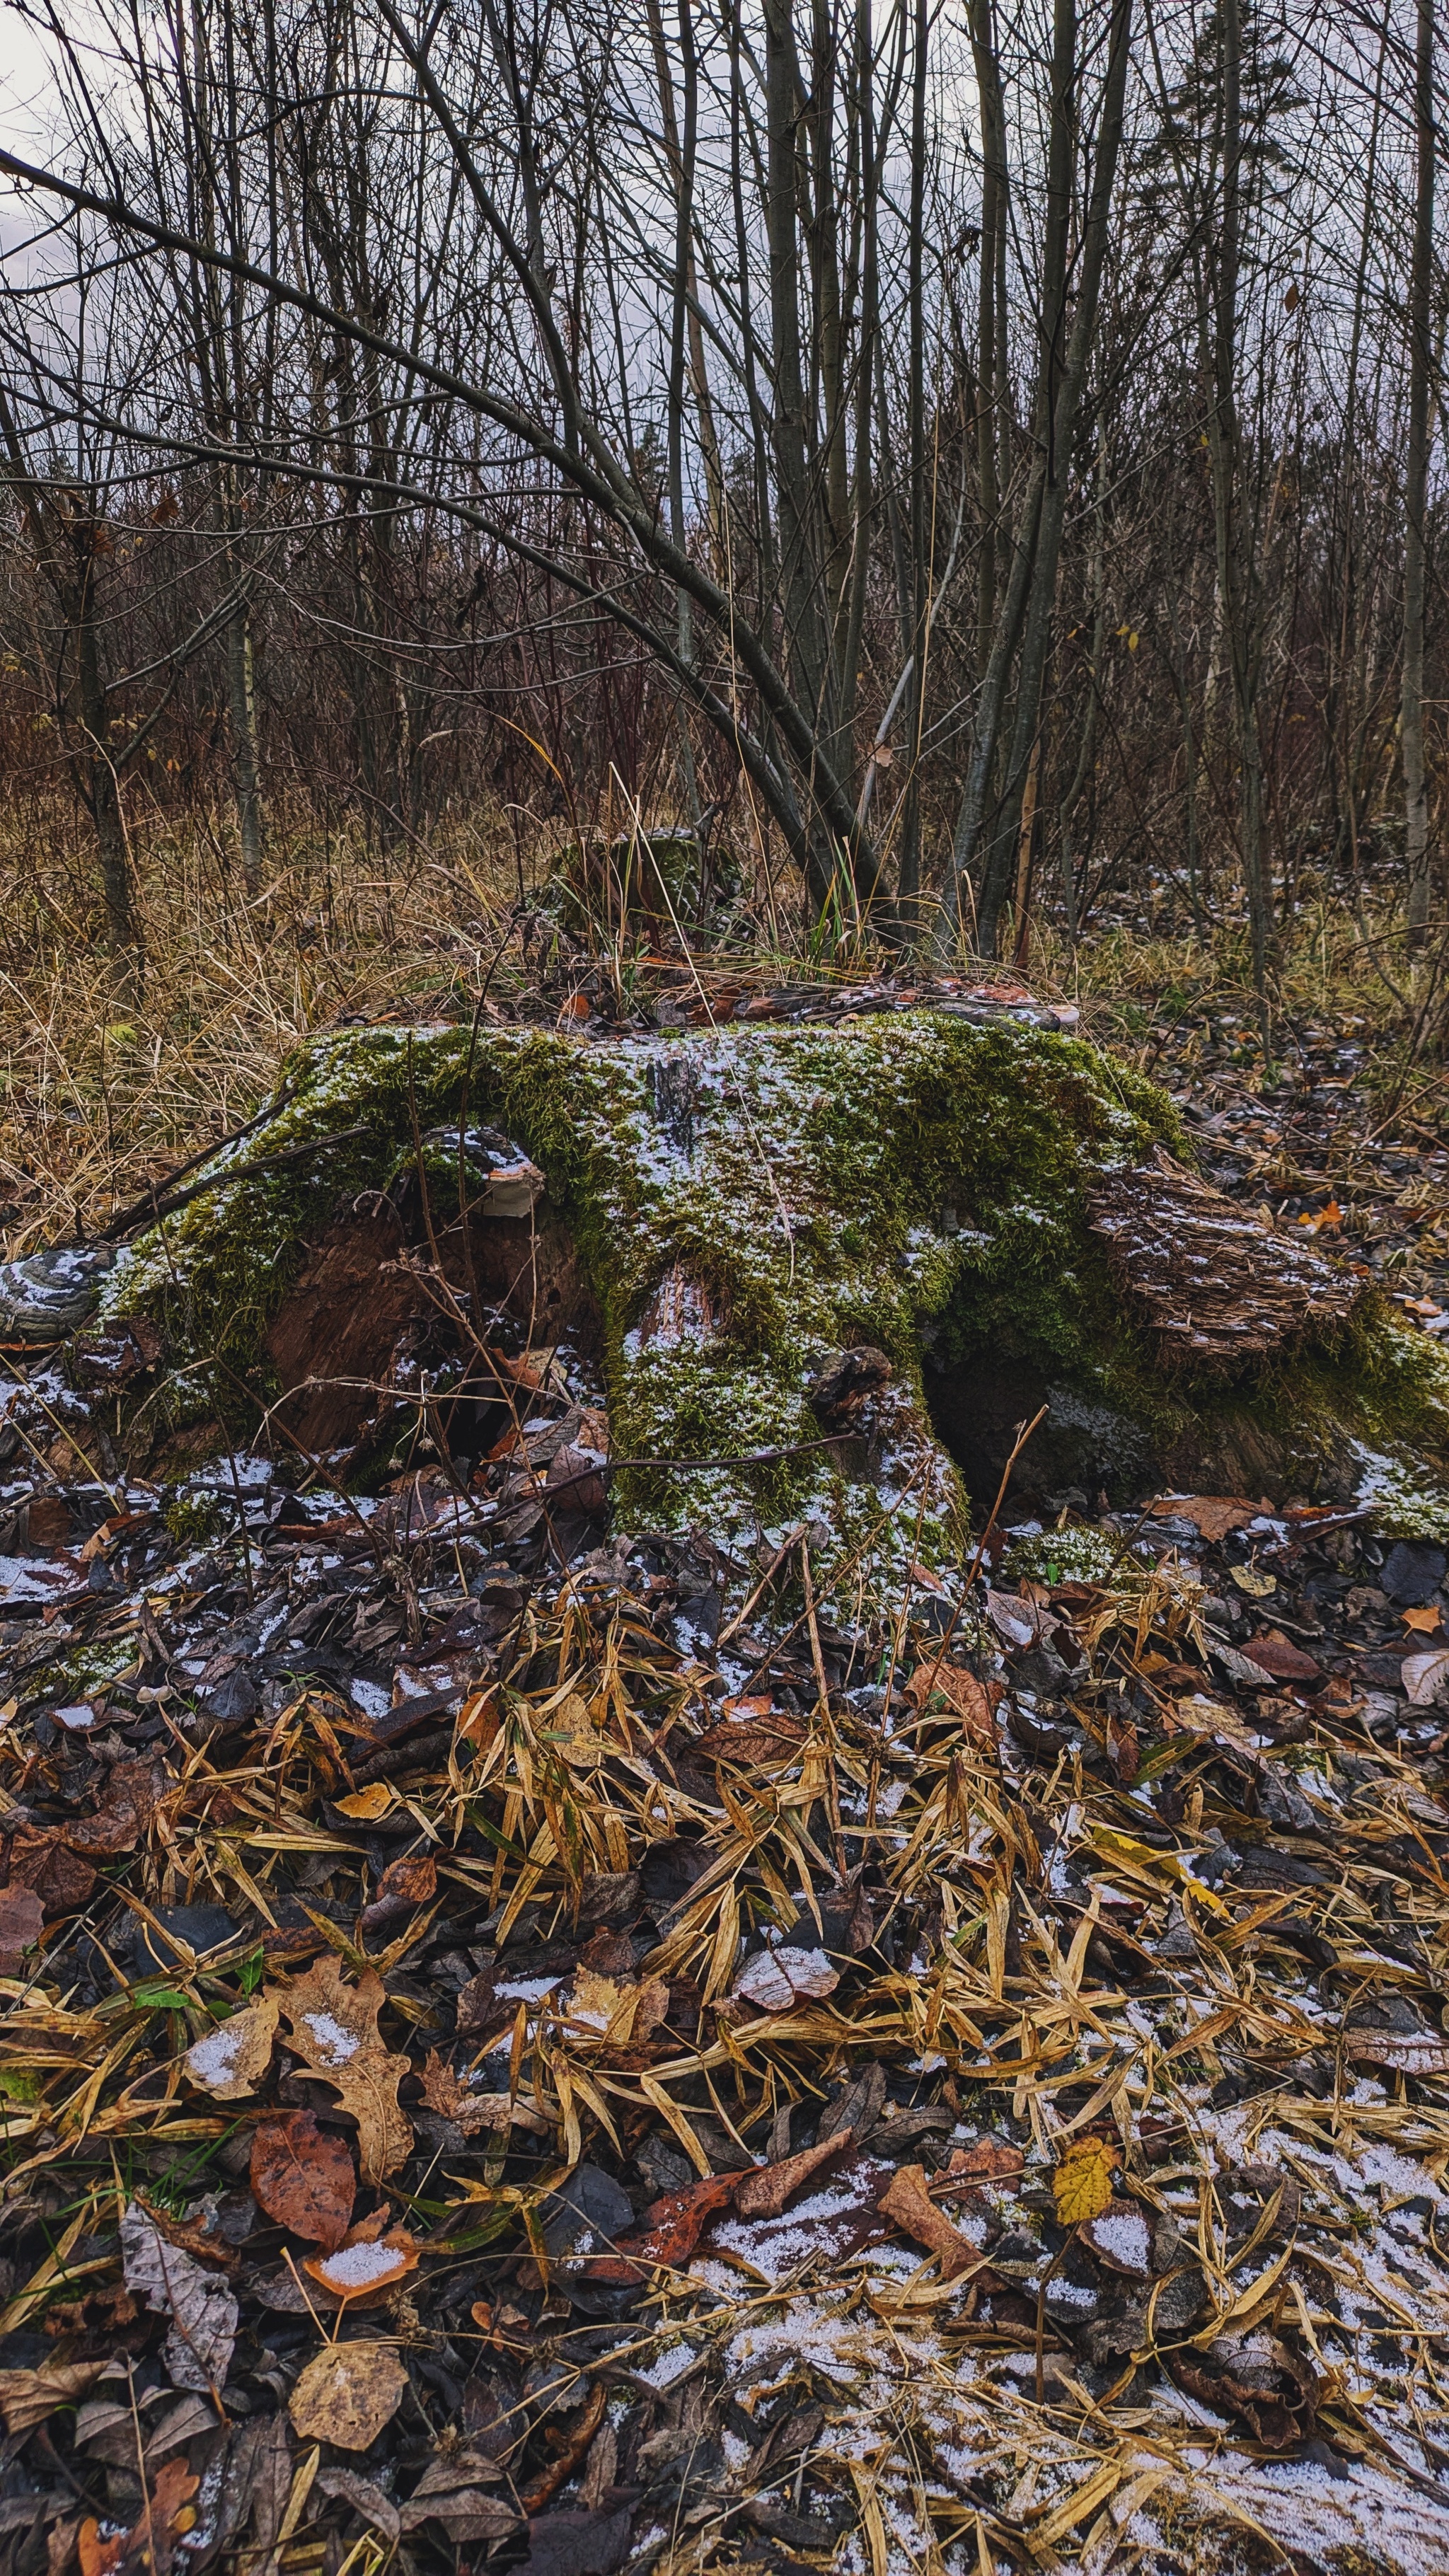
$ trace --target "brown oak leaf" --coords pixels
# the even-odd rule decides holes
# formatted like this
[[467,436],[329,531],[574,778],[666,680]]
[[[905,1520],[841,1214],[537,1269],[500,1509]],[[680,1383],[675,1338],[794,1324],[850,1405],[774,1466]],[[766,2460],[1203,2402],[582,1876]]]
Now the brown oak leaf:
[[412,2147],[412,2129],[397,2100],[399,2082],[412,2071],[409,2058],[389,2052],[378,2031],[378,2016],[387,1996],[380,1978],[369,1968],[353,1986],[345,1982],[339,1960],[329,1951],[279,1993],[280,2010],[290,2026],[290,2045],[315,2075],[334,2089],[342,2109],[358,2122],[360,2174],[367,2183],[379,2183],[405,2161]]

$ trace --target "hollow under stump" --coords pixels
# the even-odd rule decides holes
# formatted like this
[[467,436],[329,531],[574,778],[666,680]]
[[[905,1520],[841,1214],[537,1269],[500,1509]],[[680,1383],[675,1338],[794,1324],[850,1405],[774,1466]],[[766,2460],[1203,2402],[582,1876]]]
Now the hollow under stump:
[[179,1461],[235,1430],[356,1485],[429,1447],[473,1471],[552,1383],[590,1392],[607,1466],[575,1469],[569,1497],[628,1529],[695,1529],[751,1564],[792,1526],[814,1526],[839,1577],[838,1616],[887,1597],[913,1564],[949,1583],[988,1510],[1020,1425],[1048,1408],[1012,1470],[1011,1515],[1191,1490],[1344,1503],[1366,1495],[1402,1535],[1441,1535],[1449,1513],[1449,1363],[1344,1264],[1270,1229],[1197,1179],[1169,1097],[1102,1051],[1000,1012],[944,1006],[822,1025],[744,1026],[599,1039],[510,1025],[349,1028],[298,1053],[263,1123],[217,1156],[201,1196],[136,1240],[106,1279],[88,1361],[141,1322],[156,1359],[136,1411],[153,1459]]

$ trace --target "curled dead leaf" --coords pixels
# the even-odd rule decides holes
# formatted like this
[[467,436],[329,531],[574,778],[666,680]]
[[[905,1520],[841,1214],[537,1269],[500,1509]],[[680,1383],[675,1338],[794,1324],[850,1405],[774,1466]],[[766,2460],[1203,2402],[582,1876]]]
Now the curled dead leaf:
[[418,2255],[414,2240],[406,2229],[396,2228],[382,2236],[374,2219],[351,2231],[338,2247],[304,2261],[304,2270],[335,2298],[346,2304],[367,2304],[387,2294],[400,2280],[417,2267]]
[[263,1994],[192,2043],[184,2059],[190,2079],[217,2100],[228,2101],[244,2098],[255,2090],[270,2066],[279,2008],[275,1995]]
[[451,2120],[466,2136],[517,2126],[537,2134],[547,2134],[550,2124],[544,2116],[526,2102],[503,2091],[475,2091],[464,2085],[436,2050],[430,2051],[421,2078],[424,2104],[444,2118]]
[[74,2405],[108,2365],[105,2357],[77,2363],[46,2359],[39,2367],[0,2370],[0,2413],[8,2435],[24,2434],[63,2406]]
[[738,2215],[744,2218],[774,2218],[781,2214],[790,2198],[820,2169],[850,2149],[853,2142],[853,2130],[848,2126],[794,2155],[740,2176],[734,2200]]
[[928,2197],[924,2167],[917,2165],[901,2166],[877,2202],[878,2210],[939,2260],[942,2281],[950,2282],[977,2264],[977,2252]]
[[361,1927],[366,1932],[381,1929],[432,1901],[437,1891],[436,1862],[431,1852],[402,1857],[390,1863],[380,1876],[373,1900],[361,1913]]

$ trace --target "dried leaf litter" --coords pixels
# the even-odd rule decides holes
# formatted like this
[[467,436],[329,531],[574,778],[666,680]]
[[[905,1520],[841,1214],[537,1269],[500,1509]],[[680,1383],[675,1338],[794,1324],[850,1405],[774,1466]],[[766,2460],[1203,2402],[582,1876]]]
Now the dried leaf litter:
[[[1,1819],[5,2195],[0,2214],[0,2537],[18,2576],[119,2576],[129,2568],[635,2570],[831,2567],[859,2576],[917,2569],[1440,2569],[1449,2562],[1444,1961],[1444,1550],[1381,1529],[1373,1510],[1264,1512],[1249,1496],[1147,1496],[1136,1511],[992,1536],[966,1617],[944,1638],[925,1584],[876,1662],[804,1608],[830,1591],[829,1532],[799,1530],[741,1624],[764,1567],[723,1562],[706,1538],[612,1537],[575,1515],[563,1551],[498,1543],[500,1500],[421,1469],[375,1500],[287,1488],[274,1461],[236,1456],[169,1496],[111,1470],[86,1410],[44,1357],[14,1368]],[[545,1375],[536,1416],[567,1423],[569,1387]]]

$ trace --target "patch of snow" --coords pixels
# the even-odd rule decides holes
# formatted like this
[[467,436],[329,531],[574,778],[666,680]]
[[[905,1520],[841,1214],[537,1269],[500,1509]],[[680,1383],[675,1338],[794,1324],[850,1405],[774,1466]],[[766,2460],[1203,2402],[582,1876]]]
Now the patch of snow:
[[356,2054],[361,2042],[330,2014],[307,2012],[301,2017],[311,2032],[319,2053],[326,2064],[334,2066],[344,2064]]
[[406,2267],[405,2260],[398,2250],[377,2242],[364,2242],[338,2250],[325,2257],[318,2266],[319,2273],[330,2287],[356,2290],[384,2280]]
[[232,2024],[227,2024],[197,2040],[187,2051],[187,2063],[198,2080],[205,2084],[224,2084],[230,2080],[246,2034]]

